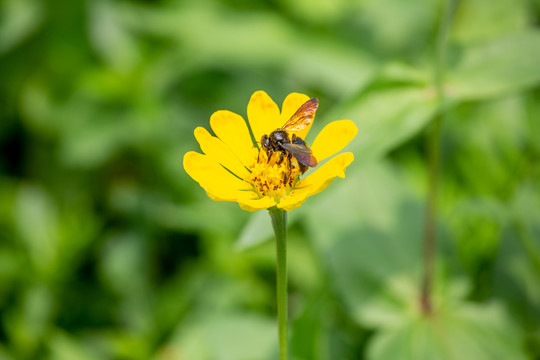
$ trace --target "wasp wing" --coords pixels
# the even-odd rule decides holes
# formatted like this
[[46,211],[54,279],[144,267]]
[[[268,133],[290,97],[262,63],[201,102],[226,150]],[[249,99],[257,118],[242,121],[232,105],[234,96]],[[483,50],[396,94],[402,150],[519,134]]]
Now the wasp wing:
[[288,152],[297,159],[299,163],[309,167],[314,167],[318,165],[318,163],[311,150],[307,146],[298,144],[288,143],[280,144],[281,147]]
[[318,98],[312,98],[305,102],[291,117],[283,126],[280,130],[283,130],[293,132],[297,132],[302,130],[312,123],[318,106]]

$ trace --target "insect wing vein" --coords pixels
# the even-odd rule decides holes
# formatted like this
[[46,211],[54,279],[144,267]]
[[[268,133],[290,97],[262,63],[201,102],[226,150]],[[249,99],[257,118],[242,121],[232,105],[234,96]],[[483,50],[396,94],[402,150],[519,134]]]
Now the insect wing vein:
[[282,130],[293,132],[297,132],[302,130],[311,124],[314,118],[318,105],[318,98],[312,98],[304,103],[291,117],[283,126],[281,129]]
[[297,144],[289,143],[281,144],[282,148],[284,149],[294,156],[298,161],[304,165],[311,167],[315,167],[318,163],[316,159],[313,155],[311,149],[305,146]]

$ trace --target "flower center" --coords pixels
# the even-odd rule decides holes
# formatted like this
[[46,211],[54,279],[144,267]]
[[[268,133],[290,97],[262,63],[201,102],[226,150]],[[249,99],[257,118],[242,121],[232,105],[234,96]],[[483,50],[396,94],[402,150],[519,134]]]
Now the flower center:
[[274,153],[270,160],[268,160],[264,151],[261,151],[254,163],[250,168],[251,172],[249,180],[252,184],[259,197],[270,196],[278,200],[285,196],[293,189],[300,171],[297,162],[293,157],[290,169],[286,158],[279,164],[279,153]]

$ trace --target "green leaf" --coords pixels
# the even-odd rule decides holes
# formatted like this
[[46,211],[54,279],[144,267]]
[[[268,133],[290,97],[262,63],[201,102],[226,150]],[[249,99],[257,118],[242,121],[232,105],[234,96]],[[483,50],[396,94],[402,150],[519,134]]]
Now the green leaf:
[[368,359],[375,360],[429,360],[433,359],[444,360],[475,360],[508,359],[522,360],[527,358],[523,351],[520,334],[506,317],[502,308],[492,304],[483,306],[467,304],[462,304],[458,307],[446,309],[430,317],[418,317],[411,320],[398,327],[385,329],[374,338],[368,350]]
[[505,0],[468,0],[459,3],[452,25],[452,37],[460,42],[480,41],[494,38],[506,34],[522,30],[527,27],[530,20],[530,4],[525,1]]
[[267,360],[272,358],[272,354],[277,351],[277,325],[273,319],[251,314],[230,314],[228,315],[217,315],[198,321],[194,324],[180,328],[172,343],[168,344],[161,352],[172,358],[181,358],[203,360]]
[[492,40],[482,44],[463,47],[463,54],[455,67],[449,69],[446,86],[449,94],[454,100],[472,100],[487,99],[528,89],[540,83],[540,73],[537,68],[540,63],[540,31],[530,31],[509,35]]
[[324,358],[322,355],[325,344],[327,340],[325,336],[325,311],[329,301],[323,296],[318,296],[313,298],[306,304],[300,315],[291,324],[291,339],[290,343],[291,351],[295,359],[310,359],[312,360]]
[[6,350],[5,346],[1,345],[0,346],[0,359],[5,360],[11,360],[15,359],[14,357],[10,356]]
[[7,0],[0,3],[0,55],[8,51],[25,39],[41,24],[43,17],[43,5],[40,1],[34,0]]
[[[540,281],[540,200],[538,182],[527,181],[519,185],[507,205],[511,217],[507,231],[503,232],[495,262],[495,273],[496,277],[490,285],[497,297],[503,299],[512,312],[513,316],[527,329],[533,331],[538,331],[537,321],[540,310],[540,289],[537,285]],[[540,355],[540,342],[536,338],[536,356]]]
[[325,118],[332,119],[347,118],[355,122],[359,130],[358,134],[347,148],[355,153],[356,161],[361,161],[368,158],[381,156],[421,131],[434,115],[436,108],[434,93],[427,88],[419,87],[395,87],[373,91],[364,94],[357,100],[353,100]]
[[428,43],[430,39],[427,35],[434,27],[437,19],[440,0],[413,0],[404,2],[399,0],[364,0],[355,4],[359,12],[350,20],[354,23],[361,22],[362,27],[369,29],[362,42],[370,41],[375,48],[381,52],[388,53],[400,53],[421,51]]
[[83,360],[95,360],[103,358],[103,354],[99,354],[94,347],[88,345],[78,340],[78,339],[59,330],[51,333],[51,338],[48,344],[51,352],[51,359],[62,360],[78,359]]
[[322,87],[326,91],[340,96],[344,90],[354,91],[369,79],[378,66],[372,55],[357,46],[351,46],[339,36],[315,36],[312,31],[304,31],[281,16],[277,16],[272,12],[251,11],[247,17],[242,13],[234,12],[213,2],[209,2],[203,7],[188,4],[165,8],[142,17],[138,11],[133,11],[132,18],[133,26],[139,27],[141,32],[147,32],[154,36],[165,37],[178,44],[177,50],[182,60],[183,67],[230,66],[245,69],[270,65],[285,69],[284,77],[312,87]]
[[269,240],[273,237],[273,231],[269,215],[267,211],[256,211],[250,218],[243,228],[235,245],[238,250],[242,250],[259,245]]
[[[255,247],[266,242],[274,239],[274,233],[271,224],[270,217],[267,211],[263,210],[264,211],[258,211],[252,214],[244,226],[235,245],[237,250],[242,251]],[[300,211],[293,211],[288,213],[288,226],[289,228],[299,219]]]
[[31,185],[22,185],[18,191],[14,209],[15,222],[18,235],[29,256],[37,271],[42,274],[49,274],[54,272],[59,251],[60,234],[59,231],[59,216],[56,204],[50,195],[41,186]]
[[20,358],[32,358],[32,356],[37,354],[40,344],[46,337],[54,320],[54,314],[56,306],[53,292],[45,285],[40,284],[28,287],[20,292],[20,298],[16,306],[10,308],[5,314],[4,321],[6,337],[12,345],[15,352],[21,355]]
[[[387,165],[375,164],[366,164],[352,169],[347,174],[346,181],[337,186],[326,189],[327,196],[316,198],[309,208],[308,219],[308,228],[312,230],[311,236],[330,271],[334,289],[348,307],[351,316],[360,323],[375,326],[391,321],[390,317],[396,317],[395,309],[369,308],[369,304],[380,304],[382,300],[391,298],[401,304],[400,298],[407,297],[418,287],[419,269],[421,262],[422,209],[412,196],[405,191],[399,172]],[[398,307],[398,317],[402,308]]]
[[336,316],[336,302],[329,296],[326,287],[323,290],[312,293],[306,300],[302,309],[295,310],[300,314],[295,319],[291,321],[291,331],[290,346],[291,360],[316,360],[339,359],[350,359],[350,355],[353,351],[352,344],[358,337],[357,332],[352,335],[345,330],[339,316]]
[[430,317],[423,314],[420,304],[420,287],[422,256],[422,227],[424,212],[422,204],[408,185],[403,175],[393,167],[383,164],[366,164],[349,173],[346,182],[337,187],[327,196],[312,204],[309,214],[309,228],[313,231],[312,236],[328,267],[335,292],[344,303],[351,318],[360,324],[378,330],[368,349],[368,358],[377,360],[394,359],[472,359],[492,359],[501,354],[500,358],[525,359],[521,344],[522,338],[503,310],[495,305],[482,307],[465,302],[469,287],[467,282],[459,279],[457,275],[445,275],[444,269],[451,269],[449,256],[442,251],[446,245],[443,237],[439,237],[437,264],[431,296],[434,312]]
[[106,1],[97,0],[90,3],[88,8],[89,12],[89,35],[94,47],[98,53],[108,64],[117,69],[124,72],[133,68],[141,59],[141,55],[134,38],[123,22],[121,16],[126,9],[118,8],[117,4]]

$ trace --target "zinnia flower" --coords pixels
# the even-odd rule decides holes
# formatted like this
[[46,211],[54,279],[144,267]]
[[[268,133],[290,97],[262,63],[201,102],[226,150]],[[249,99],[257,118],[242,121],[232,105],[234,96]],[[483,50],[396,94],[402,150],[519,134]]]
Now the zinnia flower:
[[[342,153],[330,158],[345,147],[354,137],[358,130],[354,123],[349,120],[334,121],[325,126],[309,147],[320,165],[310,174],[304,178],[297,160],[293,156],[291,168],[285,160],[280,163],[278,152],[268,159],[265,151],[259,150],[261,137],[283,126],[292,115],[310,98],[306,94],[290,93],[283,102],[281,113],[275,102],[263,91],[257,91],[252,96],[247,107],[247,114],[251,131],[256,141],[253,141],[245,120],[239,115],[226,110],[217,111],[210,117],[210,126],[216,136],[212,136],[204,127],[197,127],[194,132],[196,138],[204,154],[191,151],[185,154],[183,164],[187,173],[205,189],[209,197],[215,200],[238,202],[243,209],[251,211],[276,207],[286,211],[297,208],[309,197],[322,191],[337,177],[345,177],[345,168],[353,161],[353,153]],[[311,124],[304,129],[293,134],[305,140]]]

